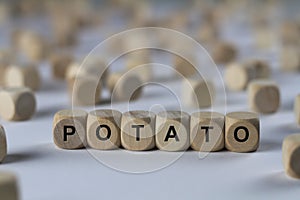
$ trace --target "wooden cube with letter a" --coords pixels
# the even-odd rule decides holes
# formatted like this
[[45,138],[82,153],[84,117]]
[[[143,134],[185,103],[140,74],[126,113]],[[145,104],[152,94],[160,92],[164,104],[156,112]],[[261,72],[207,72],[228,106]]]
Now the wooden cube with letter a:
[[79,110],[61,110],[55,114],[53,124],[53,136],[54,142],[59,148],[68,149],[75,149],[82,148],[85,146],[86,142],[86,128],[87,114],[85,111]]
[[256,151],[259,145],[260,135],[260,128],[258,115],[256,113],[248,112],[233,112],[227,114],[225,120],[225,146],[229,151],[240,152],[249,152]]
[[189,148],[189,116],[187,113],[179,111],[167,111],[165,112],[161,112],[157,115],[156,120],[156,145],[160,150],[169,151],[181,151],[185,150]]
[[92,149],[107,150],[116,149],[120,147],[120,130],[121,116],[121,112],[114,110],[93,110],[95,111],[91,111],[88,115],[87,124],[87,141],[90,147],[94,148]]
[[155,146],[155,114],[151,112],[145,111],[128,111],[130,112],[123,113],[121,123],[121,143],[122,145],[125,149],[138,151],[147,150],[153,149]]
[[224,126],[225,124],[224,115],[219,113],[213,112],[196,112],[191,115],[190,126],[190,135],[191,147],[193,150],[200,151],[210,152],[211,151],[218,151],[223,149],[225,145],[224,142]]

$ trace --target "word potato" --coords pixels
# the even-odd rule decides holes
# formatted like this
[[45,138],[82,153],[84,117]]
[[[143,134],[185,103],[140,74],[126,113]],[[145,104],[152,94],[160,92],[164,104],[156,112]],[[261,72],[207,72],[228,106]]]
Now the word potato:
[[118,111],[105,109],[107,110],[96,110],[92,111],[87,115],[86,111],[78,110],[63,110],[56,113],[54,117],[53,130],[54,143],[60,148],[67,149],[72,149],[83,148],[87,143],[92,149],[107,150],[117,149],[121,146],[127,150],[138,151],[150,150],[156,148],[165,151],[182,151],[187,150],[190,146],[193,150],[209,152],[214,151],[219,151],[225,148],[230,151],[237,152],[253,152],[259,147],[259,120],[257,114],[249,112],[235,112],[225,115],[213,112],[198,112],[191,115],[181,111],[166,111],[156,114],[146,111],[130,111],[122,114]]

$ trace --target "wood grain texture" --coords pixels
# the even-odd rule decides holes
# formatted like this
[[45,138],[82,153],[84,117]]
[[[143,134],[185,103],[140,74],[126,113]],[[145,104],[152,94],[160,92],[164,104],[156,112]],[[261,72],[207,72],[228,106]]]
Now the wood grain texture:
[[0,195],[1,199],[6,200],[19,200],[19,195],[18,188],[17,177],[13,174],[10,172],[0,172]]
[[211,81],[207,81],[200,79],[194,79],[188,78],[190,79],[184,79],[182,83],[182,101],[186,106],[196,108],[202,108],[209,107],[213,104],[215,97],[215,89],[213,84]]
[[190,118],[188,114],[184,112],[178,111],[166,111],[164,112],[160,112],[156,117],[156,145],[160,150],[169,151],[183,151],[189,148],[190,142],[189,138],[190,132],[189,134],[190,126]]
[[0,114],[2,118],[6,120],[17,121],[21,121],[30,119],[34,114],[36,110],[36,99],[34,94],[29,88],[21,87],[19,88],[8,88],[0,90],[0,100],[1,98],[0,107]]
[[122,114],[121,127],[121,143],[124,148],[130,150],[136,151],[149,150],[154,148],[155,146],[155,114],[151,112],[145,111],[130,111]]
[[128,73],[112,73],[108,75],[107,85],[109,89],[112,94],[112,100],[123,101],[137,100],[140,97],[142,93],[143,87],[143,83],[140,77],[134,74]]
[[89,146],[94,149],[104,150],[108,150],[115,149],[119,148],[121,143],[121,129],[120,131],[121,125],[121,112],[114,110],[110,110],[104,109],[106,110],[96,110],[92,111],[88,114],[87,123],[87,141]]
[[296,122],[299,126],[300,124],[300,94],[298,94],[295,99],[294,106],[294,111]]
[[86,146],[86,132],[87,114],[85,111],[79,110],[61,110],[56,113],[53,120],[53,140],[57,147],[64,149],[75,149],[82,148]]
[[300,165],[299,161],[300,157],[300,134],[293,134],[286,137],[285,138],[283,142],[282,149],[282,158],[285,171],[288,175],[295,178],[300,179]]
[[191,115],[190,124],[190,136],[191,146],[192,150],[209,152],[214,151],[218,151],[222,150],[225,146],[225,135],[224,131],[225,127],[225,120],[224,115],[219,113],[213,112],[196,112]]
[[10,67],[9,65],[5,71],[5,86],[10,87],[27,87],[33,90],[38,90],[41,86],[41,80],[40,75],[38,69],[34,66],[23,66],[11,65]]
[[7,154],[7,143],[5,131],[3,127],[3,126],[0,125],[0,163],[3,162],[3,161],[5,158]]
[[250,108],[254,111],[265,114],[273,113],[277,111],[280,105],[280,93],[278,85],[273,81],[267,80],[255,80],[251,82],[250,82],[248,86],[248,100]]
[[260,136],[260,125],[258,116],[256,113],[248,112],[233,112],[227,114],[225,118],[225,146],[229,151],[238,152],[251,152],[256,151],[259,146]]

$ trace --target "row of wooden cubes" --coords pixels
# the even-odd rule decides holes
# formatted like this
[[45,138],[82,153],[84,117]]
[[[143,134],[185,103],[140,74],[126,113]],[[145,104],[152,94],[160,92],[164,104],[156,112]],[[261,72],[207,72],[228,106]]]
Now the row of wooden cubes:
[[156,114],[146,111],[131,111],[123,113],[115,110],[95,110],[88,113],[82,110],[61,110],[55,114],[53,124],[53,138],[55,143],[59,148],[68,149],[76,149],[88,146],[95,149],[104,150],[116,149],[122,147],[128,150],[139,151],[150,150],[156,148],[165,151],[182,151],[187,150],[190,146],[193,150],[200,151],[219,151],[225,148],[230,151],[239,152],[252,152],[258,149],[260,137],[260,125],[258,115],[250,112],[233,112],[226,115],[214,112],[197,112],[190,115],[181,111],[166,111]]

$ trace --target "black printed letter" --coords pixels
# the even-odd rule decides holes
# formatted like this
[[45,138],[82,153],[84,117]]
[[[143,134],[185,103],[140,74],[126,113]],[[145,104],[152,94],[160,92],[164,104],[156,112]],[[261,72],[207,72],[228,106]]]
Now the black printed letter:
[[213,129],[213,127],[211,126],[200,126],[202,127],[200,128],[205,130],[205,136],[206,140],[204,141],[209,142],[209,129]]
[[[248,140],[249,136],[249,131],[246,127],[242,126],[237,127],[234,131],[234,137],[236,141],[240,142],[244,142]],[[242,139],[241,140],[238,136],[238,131],[241,129],[245,131],[245,137]]]
[[[64,141],[68,141],[67,140],[68,135],[74,135],[76,132],[76,130],[74,126],[64,126],[64,130],[63,128],[64,132],[64,138],[63,136]],[[69,128],[71,130],[72,131],[68,132]]]
[[[99,140],[103,141],[108,140],[111,136],[111,130],[109,126],[107,125],[99,125],[96,130],[96,135]],[[107,130],[107,134],[106,137],[102,137],[100,134],[100,130],[101,128],[105,128]]]
[[136,141],[140,141],[140,128],[144,128],[144,125],[132,125],[132,128],[136,128]]
[[[175,138],[175,139],[178,143],[179,140],[177,134],[177,133],[174,126],[170,126],[167,133],[164,141],[166,142],[170,139],[168,138]],[[174,132],[173,133],[173,134],[170,133]]]

